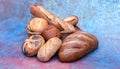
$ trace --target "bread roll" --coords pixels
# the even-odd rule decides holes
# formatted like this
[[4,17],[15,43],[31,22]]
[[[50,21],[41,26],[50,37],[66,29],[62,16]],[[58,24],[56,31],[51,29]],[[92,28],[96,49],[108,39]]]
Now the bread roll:
[[46,40],[51,39],[49,38],[56,37],[61,38],[62,36],[62,34],[61,34],[59,29],[52,25],[48,25],[46,29],[43,30],[42,35]]
[[41,34],[42,30],[43,31],[46,27],[47,29],[48,23],[45,19],[41,18],[34,17],[36,18],[32,18],[29,22],[26,28],[27,33],[30,34]]
[[42,46],[41,47],[38,52],[37,56],[40,61],[44,62],[49,61],[52,56],[56,53],[61,46],[62,45],[62,41],[57,37],[54,37],[50,39]]
[[39,49],[45,42],[44,38],[40,35],[34,35],[30,36],[28,39],[27,38],[23,44],[22,48],[23,52],[26,56],[32,56],[36,55]]
[[79,59],[87,54],[91,51],[95,49],[98,45],[98,41],[96,37],[86,32],[80,31],[76,31],[75,33],[71,34],[64,39],[63,42],[63,43],[59,51],[59,54],[58,54],[60,61],[65,62],[71,62]]
[[78,17],[76,16],[70,16],[63,19],[63,20],[67,22],[68,23],[73,24],[71,25],[76,25],[78,22]]

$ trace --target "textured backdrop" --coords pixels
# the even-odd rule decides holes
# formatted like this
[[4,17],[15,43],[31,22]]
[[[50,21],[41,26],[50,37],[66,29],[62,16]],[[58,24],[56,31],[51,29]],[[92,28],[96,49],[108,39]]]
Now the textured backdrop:
[[[0,0],[0,69],[120,69],[120,22],[120,0]],[[57,56],[52,58],[51,61],[50,61],[46,63],[39,62],[36,57],[27,57],[24,55],[23,54],[21,48],[22,44],[24,41],[28,36],[25,30],[25,26],[26,26],[28,22],[33,16],[30,14],[29,9],[32,4],[40,4],[46,8],[48,10],[60,17],[63,18],[67,17],[71,15],[77,15],[79,18],[79,27],[83,30],[93,34],[98,38],[99,42],[99,47],[94,51],[89,54],[83,58],[75,62],[71,63],[62,63],[59,61]]]

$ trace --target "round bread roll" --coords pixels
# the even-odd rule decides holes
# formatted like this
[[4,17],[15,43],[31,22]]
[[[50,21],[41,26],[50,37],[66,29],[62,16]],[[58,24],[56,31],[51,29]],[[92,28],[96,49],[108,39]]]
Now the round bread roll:
[[23,52],[26,56],[32,56],[36,55],[39,49],[45,42],[44,38],[40,35],[34,35],[30,36],[28,39],[27,38],[23,44],[22,48]]
[[41,33],[48,25],[48,23],[45,19],[41,18],[35,18],[31,19],[28,25],[28,28],[31,30],[29,31]]
[[46,29],[44,29],[41,35],[47,40],[53,37],[56,37],[61,38],[62,36],[62,34],[61,34],[59,29],[52,25],[48,25]]
[[63,41],[63,43],[60,49],[58,54],[60,61],[65,62],[71,62],[79,59],[87,54],[96,48],[97,48],[98,44],[98,41],[96,37],[86,32],[81,31],[78,31],[74,32],[74,33],[67,36]]

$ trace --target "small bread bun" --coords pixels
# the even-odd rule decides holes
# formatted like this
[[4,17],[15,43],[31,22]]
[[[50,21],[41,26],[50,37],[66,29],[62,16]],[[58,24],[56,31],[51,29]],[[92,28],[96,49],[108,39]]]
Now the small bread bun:
[[56,37],[61,38],[62,36],[62,34],[61,34],[59,29],[52,25],[48,25],[46,29],[43,30],[42,35],[46,40],[51,39],[49,38]]
[[37,32],[41,33],[48,25],[48,23],[45,19],[41,18],[34,18],[32,19],[31,19],[28,25],[29,29],[33,32]]

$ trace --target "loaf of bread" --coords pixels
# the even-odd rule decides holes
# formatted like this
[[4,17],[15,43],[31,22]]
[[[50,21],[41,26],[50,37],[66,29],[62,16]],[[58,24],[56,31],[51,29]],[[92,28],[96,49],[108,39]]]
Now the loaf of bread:
[[43,30],[42,35],[46,40],[51,39],[49,38],[56,37],[61,38],[62,36],[62,34],[61,34],[59,29],[52,25],[48,25],[46,29]]
[[98,41],[95,36],[92,35],[86,32],[81,31],[78,31],[74,32],[74,33],[67,36],[63,41],[63,43],[60,49],[58,54],[60,61],[65,62],[71,62],[77,60],[81,58],[96,48],[97,48],[98,44]]
[[54,38],[50,38],[43,46],[42,45],[38,52],[37,56],[40,61],[44,62],[49,61],[52,56],[56,53],[61,46],[62,45],[62,41],[57,37],[52,37]]

